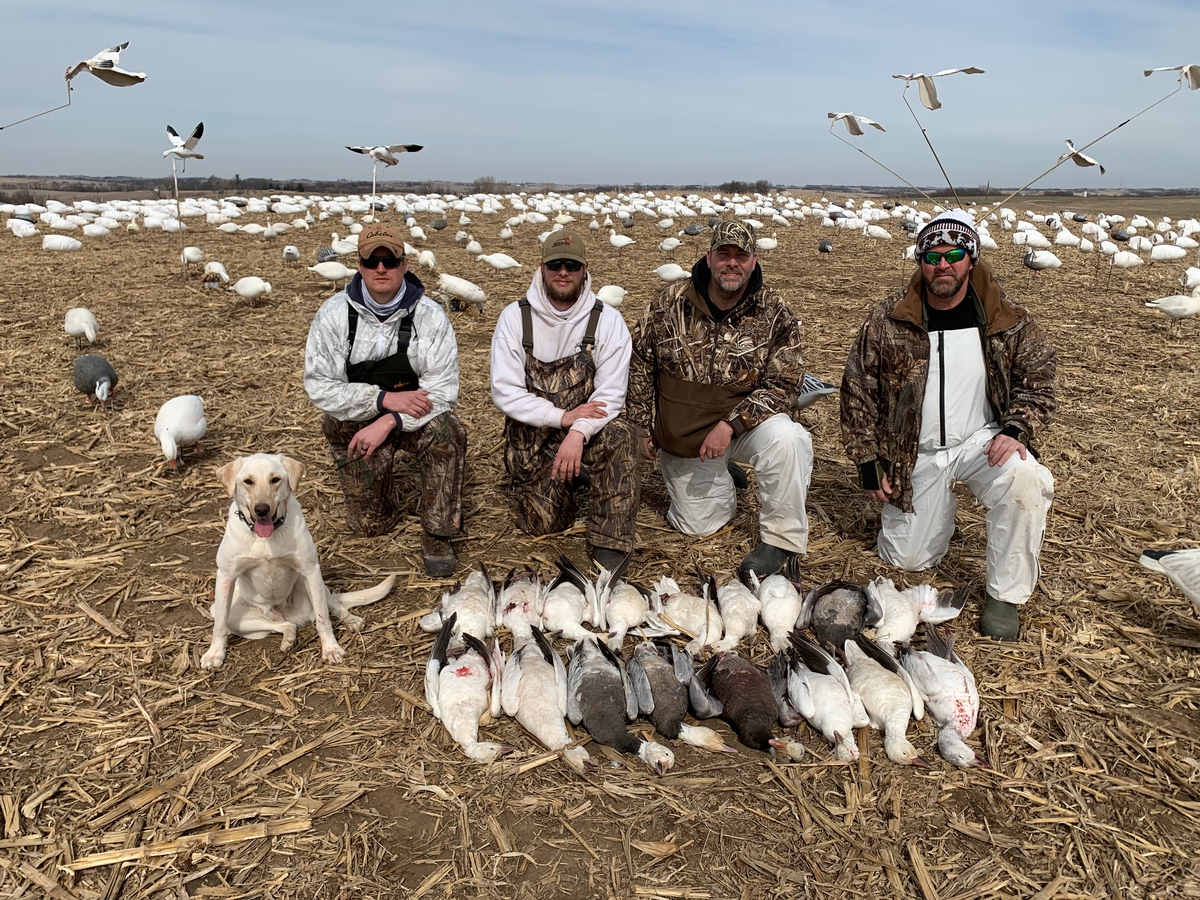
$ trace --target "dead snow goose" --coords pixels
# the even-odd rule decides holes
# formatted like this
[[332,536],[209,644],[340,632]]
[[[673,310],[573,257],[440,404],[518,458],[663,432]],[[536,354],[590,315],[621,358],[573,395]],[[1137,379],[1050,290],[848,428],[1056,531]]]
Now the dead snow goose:
[[489,648],[470,633],[461,635],[467,648],[450,664],[449,648],[456,617],[452,614],[443,625],[433,645],[425,673],[425,693],[433,714],[470,759],[485,764],[513,751],[513,747],[493,742],[479,742],[478,737],[479,720],[486,712],[498,717],[501,708],[500,673],[505,661],[496,642]]
[[504,667],[501,688],[501,702],[504,713],[513,718],[544,746],[551,750],[561,750],[563,760],[581,775],[592,760],[584,747],[571,747],[572,741],[565,724],[567,709],[567,672],[560,658],[540,630],[535,628],[514,636],[514,649]]
[[928,767],[927,763],[906,737],[907,725],[910,717],[922,718],[924,713],[923,700],[908,675],[893,658],[863,635],[859,634],[844,643],[847,673],[851,686],[861,699],[869,717],[871,727],[883,732],[885,751],[889,759],[898,764]]
[[871,722],[861,699],[855,692],[844,669],[830,654],[795,630],[790,637],[798,659],[794,660],[788,671],[788,696],[794,708],[833,745],[836,758],[844,761],[857,760],[859,756],[854,729],[868,726]]
[[925,625],[927,650],[919,651],[903,648],[899,661],[922,697],[928,716],[939,729],[937,744],[941,755],[955,766],[991,768],[965,741],[976,728],[980,704],[974,676],[953,649],[953,635],[943,635],[936,627]]

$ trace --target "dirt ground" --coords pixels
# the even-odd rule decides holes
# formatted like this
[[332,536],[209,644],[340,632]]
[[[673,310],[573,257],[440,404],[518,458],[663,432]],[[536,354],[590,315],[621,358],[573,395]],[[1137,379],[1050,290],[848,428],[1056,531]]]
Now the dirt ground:
[[[988,255],[1007,291],[1040,319],[1059,351],[1059,417],[1038,448],[1056,480],[1039,590],[1023,614],[1022,640],[1002,646],[976,637],[977,596],[955,626],[957,648],[977,675],[983,706],[974,743],[994,769],[956,770],[937,757],[928,723],[909,730],[932,769],[898,768],[885,758],[878,733],[863,733],[860,763],[837,763],[820,735],[800,729],[809,756],[795,764],[747,750],[720,758],[682,745],[667,777],[592,745],[606,766],[579,777],[506,718],[483,730],[523,752],[490,770],[468,763],[424,705],[422,679],[431,641],[415,624],[446,588],[420,571],[416,506],[396,533],[376,540],[351,537],[318,417],[302,386],[303,343],[314,311],[333,289],[306,269],[337,224],[266,241],[195,224],[186,237],[234,276],[262,275],[274,288],[259,308],[180,276],[178,235],[118,232],[64,255],[0,232],[5,271],[0,288],[0,814],[0,897],[390,898],[395,897],[575,898],[1171,898],[1200,896],[1200,626],[1188,600],[1136,562],[1142,549],[1200,544],[1200,321],[1186,321],[1178,339],[1143,301],[1179,292],[1180,264],[1154,264],[1111,276],[1097,258],[1063,248],[1063,268],[1035,275],[997,228],[1001,249]],[[216,556],[228,503],[213,470],[236,456],[261,451],[288,453],[308,466],[299,494],[332,589],[362,588],[395,571],[397,590],[367,610],[361,635],[341,634],[346,664],[322,665],[311,628],[286,656],[275,641],[233,641],[223,669],[202,673]],[[508,246],[497,239],[503,217],[477,215],[470,228],[488,252],[505,251],[526,265],[503,274],[469,258],[449,229],[428,233],[441,271],[473,279],[490,294],[486,311],[455,312],[469,453],[459,577],[483,560],[494,574],[531,561],[547,574],[560,551],[585,561],[581,522],[567,534],[533,540],[519,534],[502,488],[501,417],[489,402],[488,341],[499,309],[524,293],[539,253],[538,226],[522,226]],[[851,340],[871,304],[907,278],[903,239],[882,243],[810,222],[775,231],[780,248],[761,259],[766,281],[782,289],[803,321],[807,369],[836,384]],[[938,569],[918,577],[889,570],[871,552],[879,511],[863,498],[839,442],[836,399],[804,412],[818,457],[808,500],[813,535],[801,573],[807,585],[842,576],[952,585],[983,578],[984,511],[962,494],[952,550]],[[757,497],[744,493],[734,522],[702,542],[669,531],[660,479],[647,463],[634,578],[689,577],[697,561],[727,579],[756,538]],[[658,289],[661,233],[651,218],[638,216],[633,247],[617,252],[601,237],[589,242],[593,285],[620,284],[630,291],[622,310],[632,324]],[[102,323],[98,348],[117,368],[121,385],[109,409],[92,409],[71,384],[75,344],[61,329],[66,309],[85,304]],[[161,402],[193,391],[206,400],[209,436],[178,472],[167,467],[151,431]],[[688,267],[708,246],[705,237],[685,239],[674,260]],[[1107,201],[1107,211],[1162,213],[1148,201]],[[281,261],[284,243],[300,247],[304,266]],[[1168,215],[1200,214],[1200,201],[1172,205]],[[836,252],[819,256],[815,244],[828,236]],[[761,635],[752,648],[761,662],[770,650]]]

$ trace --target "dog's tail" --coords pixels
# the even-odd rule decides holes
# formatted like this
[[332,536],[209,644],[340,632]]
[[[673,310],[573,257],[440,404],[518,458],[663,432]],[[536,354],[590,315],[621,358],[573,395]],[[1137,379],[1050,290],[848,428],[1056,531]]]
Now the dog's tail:
[[389,594],[394,585],[396,576],[392,574],[375,587],[356,591],[334,594],[334,598],[347,609],[371,604],[380,600]]

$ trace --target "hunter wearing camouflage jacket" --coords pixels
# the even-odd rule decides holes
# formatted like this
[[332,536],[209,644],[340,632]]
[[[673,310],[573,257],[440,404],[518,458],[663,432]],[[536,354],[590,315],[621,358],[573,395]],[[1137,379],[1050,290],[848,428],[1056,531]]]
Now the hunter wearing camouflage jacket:
[[[654,301],[632,333],[633,349],[625,413],[630,422],[650,432],[671,504],[666,519],[678,531],[702,537],[714,533],[731,520],[736,509],[736,493],[726,462],[744,463],[753,466],[761,500],[759,547],[777,548],[778,554],[803,554],[807,549],[808,526],[805,501],[813,460],[810,434],[793,416],[804,376],[800,324],[779,292],[764,287],[761,268],[755,263],[741,298],[728,310],[714,316],[708,294],[711,272],[704,256],[693,266],[691,278],[668,285]],[[724,420],[734,434],[722,458],[702,460],[699,451],[709,433]],[[771,574],[783,563],[777,558],[758,574]],[[743,568],[755,560],[756,550],[743,563]]]
[[[930,340],[925,325],[920,273],[905,287],[877,304],[860,330],[848,356],[841,388],[841,430],[846,453],[862,474],[878,462],[892,487],[891,503],[905,512],[912,512],[912,472],[917,459],[921,413],[930,361]],[[964,302],[974,301],[983,344],[989,398],[1000,428],[1029,447],[1052,420],[1055,409],[1056,354],[1044,332],[1023,307],[1007,298],[986,262],[979,262],[970,272],[971,293]]]
[[721,418],[729,421],[737,437],[777,414],[791,415],[804,378],[800,324],[779,293],[764,286],[760,267],[756,268],[743,298],[719,324],[714,320],[698,286],[708,284],[709,268],[702,257],[693,268],[691,278],[668,285],[651,304],[635,329],[626,410],[629,421],[650,431],[658,447],[679,456],[695,456],[704,436]]

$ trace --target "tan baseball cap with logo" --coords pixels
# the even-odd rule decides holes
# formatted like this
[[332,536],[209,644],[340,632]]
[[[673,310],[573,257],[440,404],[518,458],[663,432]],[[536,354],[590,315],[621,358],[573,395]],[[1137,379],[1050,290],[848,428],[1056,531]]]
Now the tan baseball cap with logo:
[[364,227],[358,238],[358,252],[360,257],[365,259],[370,257],[374,250],[380,247],[387,247],[397,258],[404,258],[404,241],[395,229],[388,225],[377,223],[373,223]]
[[543,246],[543,262],[547,262],[560,259],[565,260],[572,260],[586,265],[585,243],[582,236],[577,233],[563,229],[552,233],[548,236]]

